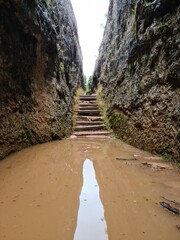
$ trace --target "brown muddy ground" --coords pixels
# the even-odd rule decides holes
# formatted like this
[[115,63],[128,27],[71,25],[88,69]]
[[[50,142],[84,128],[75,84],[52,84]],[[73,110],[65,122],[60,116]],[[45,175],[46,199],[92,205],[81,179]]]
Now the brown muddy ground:
[[[119,141],[110,139],[82,140],[72,139],[34,146],[12,155],[0,162],[0,240],[90,240],[102,240],[106,239],[115,240],[180,240],[180,231],[176,226],[180,224],[180,216],[175,215],[164,209],[159,205],[159,201],[164,201],[161,196],[180,202],[180,173],[176,170],[165,170],[155,171],[142,165],[141,160],[133,161],[119,161],[115,158],[131,158],[135,153],[142,157],[151,155],[129,146]],[[100,237],[98,233],[101,227],[100,221],[106,233]],[[87,209],[84,213],[86,216],[81,219],[83,212],[80,207]],[[87,228],[82,226],[81,222],[85,223],[87,219]],[[88,202],[92,200],[92,205],[88,208]],[[97,223],[95,228],[90,221]],[[98,189],[91,192],[92,187]],[[100,215],[98,215],[98,209],[101,209]],[[74,235],[78,230],[80,235]],[[98,237],[91,234],[96,232]],[[98,200],[99,207],[95,206]],[[91,199],[93,193],[95,197]],[[85,197],[81,196],[85,193]]]

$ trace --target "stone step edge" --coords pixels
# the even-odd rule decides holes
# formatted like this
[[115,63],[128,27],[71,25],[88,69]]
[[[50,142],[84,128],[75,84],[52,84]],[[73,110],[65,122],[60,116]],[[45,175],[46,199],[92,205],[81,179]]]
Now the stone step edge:
[[85,131],[94,130],[94,131],[99,130],[105,130],[106,126],[103,124],[99,125],[85,125],[81,126],[83,125],[78,125],[74,127],[74,131],[79,131],[77,130],[81,131]]
[[93,97],[86,98],[82,97],[80,98],[79,99],[79,100],[84,101],[97,101],[97,99]]
[[78,136],[78,138],[91,138],[95,139],[93,138],[100,139],[107,139],[108,138],[109,139],[113,137],[109,135],[85,135],[83,136]]
[[82,121],[79,119],[83,119],[86,120],[90,122],[98,121],[100,121],[98,120],[103,121],[103,117],[101,116],[88,116],[78,115],[77,117],[77,121]]
[[80,95],[79,98],[97,98],[97,95]]
[[111,135],[112,133],[113,132],[105,131],[98,131],[90,132],[86,131],[88,132],[73,132],[73,135],[77,136],[92,135],[92,136],[95,135]]
[[100,123],[100,125],[104,124],[103,120],[101,121],[76,121],[75,124],[84,125],[89,125],[87,124],[92,125],[99,125]]
[[83,103],[77,105],[80,107],[99,107],[99,105],[98,104],[90,103],[81,104]]
[[96,97],[98,95],[96,94],[93,94],[89,95],[80,95],[80,97]]
[[78,104],[85,104],[94,105],[92,104],[98,105],[98,102],[96,101],[80,101],[79,99]]
[[80,106],[79,107],[77,110],[99,110],[99,107],[93,106],[82,106],[84,107]]
[[92,113],[90,112],[94,113],[96,112],[100,113],[100,110],[99,109],[95,110],[90,110],[92,109],[88,110],[84,109],[82,110],[77,110],[74,112],[82,112],[87,113],[85,112]]

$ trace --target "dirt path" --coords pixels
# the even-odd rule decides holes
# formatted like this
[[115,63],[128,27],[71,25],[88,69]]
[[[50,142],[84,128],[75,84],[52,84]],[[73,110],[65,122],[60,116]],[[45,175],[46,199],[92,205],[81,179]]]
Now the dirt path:
[[[135,154],[143,156],[149,156],[149,154],[136,149],[118,141],[110,139],[99,140],[73,139],[45,144],[29,148],[13,155],[0,162],[0,240],[90,240],[102,240],[106,239],[113,240],[170,240],[180,240],[180,231],[176,226],[180,224],[180,216],[177,216],[163,209],[159,204],[163,196],[180,202],[180,175],[178,171],[174,170],[167,170],[155,171],[142,165],[141,160],[133,161],[119,161],[115,158],[131,158]],[[98,217],[99,221],[107,228],[107,234],[97,237],[90,238],[91,234],[101,228],[94,229],[89,221],[89,226],[86,231],[81,230],[80,236],[74,237],[77,228],[82,227],[79,223],[82,202],[80,200],[84,201],[83,207],[86,207],[88,213],[88,206],[92,193],[87,191],[88,187],[83,185],[83,173],[85,182],[85,176],[91,170],[87,170],[87,161],[97,181],[97,184],[92,181],[96,190],[96,195],[100,195],[100,200],[102,205],[101,220],[97,213],[93,217]],[[91,213],[96,211],[89,210],[89,214],[86,213],[85,221]],[[89,195],[82,198],[82,193]],[[97,219],[91,220],[95,222]]]

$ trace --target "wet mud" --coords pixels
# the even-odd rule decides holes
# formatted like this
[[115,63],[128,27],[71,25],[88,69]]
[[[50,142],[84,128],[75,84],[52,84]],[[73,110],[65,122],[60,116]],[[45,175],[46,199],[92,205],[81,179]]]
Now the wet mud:
[[167,169],[155,171],[142,165],[141,160],[133,161],[117,161],[116,158],[131,158],[135,155],[140,155],[146,157],[151,156],[149,153],[143,152],[119,141],[111,139],[98,139],[94,140],[88,139],[69,139],[65,140],[53,142],[28,148],[20,152],[13,154],[0,162],[0,240],[55,240],[59,239],[72,240],[103,240],[107,239],[112,240],[148,240],[152,239],[161,240],[180,240],[180,232],[177,227],[180,222],[180,216],[171,213],[158,204],[163,200],[161,196],[180,202],[180,175],[177,170]]

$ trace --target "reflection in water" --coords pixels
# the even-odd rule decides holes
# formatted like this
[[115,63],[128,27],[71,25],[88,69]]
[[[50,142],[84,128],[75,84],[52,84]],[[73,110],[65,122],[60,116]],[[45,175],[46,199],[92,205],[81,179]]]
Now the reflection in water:
[[104,215],[104,211],[102,203],[100,199],[99,192],[99,188],[95,175],[93,164],[89,159],[86,159],[83,166],[83,185],[80,197],[80,205],[78,215],[78,221],[74,237],[74,240],[108,240],[107,229],[106,221],[105,220]]

